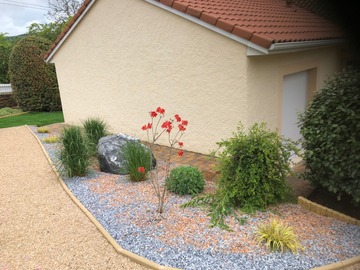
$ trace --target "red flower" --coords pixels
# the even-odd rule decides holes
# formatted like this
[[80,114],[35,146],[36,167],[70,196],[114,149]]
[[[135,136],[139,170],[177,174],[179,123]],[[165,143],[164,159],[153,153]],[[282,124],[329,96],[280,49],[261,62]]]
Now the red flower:
[[181,122],[181,117],[177,114],[174,116],[177,122]]
[[183,147],[183,142],[178,142],[179,147]]
[[184,152],[181,150],[179,150],[178,153],[179,156],[183,156]]
[[165,111],[166,110],[160,107],[159,106],[156,110],[157,113],[164,115]]
[[155,111],[151,111],[150,114],[151,117],[154,118],[158,115],[157,114]]
[[188,121],[187,120],[183,120],[182,123],[182,125],[187,126],[188,125]]
[[162,125],[161,127],[166,129],[167,132],[170,133],[172,129],[172,122],[170,121],[165,121]]
[[139,172],[144,174],[145,172],[145,168],[143,167],[138,167],[138,170]]
[[179,124],[178,127],[180,131],[184,131],[187,129],[181,124]]
[[143,125],[141,129],[145,131],[152,128],[152,124],[150,123],[146,124],[148,125]]

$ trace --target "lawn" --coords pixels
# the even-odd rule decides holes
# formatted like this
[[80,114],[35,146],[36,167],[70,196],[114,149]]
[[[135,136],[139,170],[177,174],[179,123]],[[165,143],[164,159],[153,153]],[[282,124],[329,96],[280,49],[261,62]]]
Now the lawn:
[[42,126],[51,124],[56,123],[64,122],[63,112],[31,112],[29,113],[16,116],[11,116],[3,118],[0,119],[0,128],[14,127],[16,126],[29,125]]

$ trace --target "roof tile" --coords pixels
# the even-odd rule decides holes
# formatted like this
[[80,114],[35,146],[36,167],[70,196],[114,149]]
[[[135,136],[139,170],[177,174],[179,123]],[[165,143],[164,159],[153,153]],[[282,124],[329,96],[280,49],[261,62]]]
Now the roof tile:
[[220,16],[216,14],[212,14],[205,12],[203,12],[200,17],[201,20],[205,22],[210,24],[215,25],[219,17]]
[[173,5],[171,6],[175,9],[182,12],[186,12],[188,6],[187,3],[183,3],[178,1],[174,1]]
[[174,1],[172,0],[160,0],[161,3],[171,7]]
[[195,17],[200,18],[202,11],[203,13],[202,9],[197,8],[189,6],[187,9],[186,13],[190,15]]

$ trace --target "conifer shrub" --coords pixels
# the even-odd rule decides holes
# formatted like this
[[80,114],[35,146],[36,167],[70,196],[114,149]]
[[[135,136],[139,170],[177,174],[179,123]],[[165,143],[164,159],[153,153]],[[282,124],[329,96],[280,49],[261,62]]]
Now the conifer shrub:
[[304,157],[306,164],[306,170],[304,177],[316,186],[321,186],[338,196],[339,200],[343,195],[347,195],[352,199],[352,203],[356,206],[360,205],[360,71],[350,67],[348,67],[341,72],[330,77],[323,87],[315,95],[307,110],[300,117],[299,123],[301,128],[300,131],[303,137]]
[[51,41],[46,39],[34,36],[29,36],[18,41],[12,50],[9,60],[9,76],[13,91],[14,98],[20,108],[25,111],[61,111],[61,104],[55,68],[53,64],[46,64],[43,58],[45,54],[51,45]]

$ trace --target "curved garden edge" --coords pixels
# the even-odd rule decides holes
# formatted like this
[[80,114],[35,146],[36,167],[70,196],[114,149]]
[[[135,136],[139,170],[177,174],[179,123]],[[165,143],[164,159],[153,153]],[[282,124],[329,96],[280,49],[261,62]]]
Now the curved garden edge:
[[13,116],[17,116],[29,113],[30,112],[23,112],[19,113],[13,114],[2,116],[1,115],[0,119],[9,117]]
[[[44,154],[52,169],[56,175],[59,182],[65,191],[72,200],[84,213],[102,234],[119,254],[127,257],[131,260],[135,262],[155,270],[176,270],[179,268],[174,268],[160,265],[150,260],[124,249],[117,243],[105,229],[97,220],[86,208],[75,196],[69,189],[66,185],[53,163],[46,151],[41,141],[31,129],[29,126],[25,125],[26,127],[36,140],[40,146]],[[344,269],[347,267],[360,263],[360,255],[352,258],[331,264],[318,267],[311,269],[314,270],[331,270]]]

